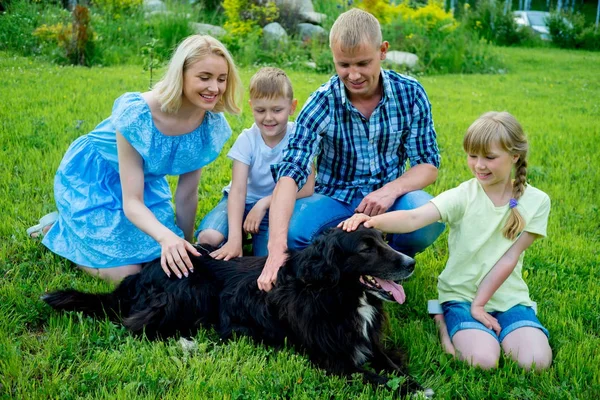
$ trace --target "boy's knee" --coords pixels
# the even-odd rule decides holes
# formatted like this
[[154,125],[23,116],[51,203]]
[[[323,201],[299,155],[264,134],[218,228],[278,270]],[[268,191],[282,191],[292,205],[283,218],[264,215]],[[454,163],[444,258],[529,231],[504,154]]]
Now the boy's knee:
[[212,246],[219,246],[223,242],[224,238],[223,234],[218,231],[211,229],[207,229],[199,232],[197,239],[198,243],[208,244]]

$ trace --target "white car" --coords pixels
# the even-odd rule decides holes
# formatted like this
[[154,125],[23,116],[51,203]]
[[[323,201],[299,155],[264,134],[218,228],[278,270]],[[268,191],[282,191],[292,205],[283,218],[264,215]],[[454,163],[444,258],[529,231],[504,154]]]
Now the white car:
[[539,11],[524,11],[521,10],[513,12],[514,20],[518,26],[524,26],[529,27],[544,40],[551,40],[550,33],[549,35],[548,20],[551,14],[549,12]]

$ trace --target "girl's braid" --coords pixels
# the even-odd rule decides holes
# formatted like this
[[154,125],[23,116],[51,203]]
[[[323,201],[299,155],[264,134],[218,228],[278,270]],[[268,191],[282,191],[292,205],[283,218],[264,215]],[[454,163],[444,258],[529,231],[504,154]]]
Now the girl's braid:
[[515,166],[515,178],[513,184],[513,198],[517,200],[523,195],[525,188],[526,184],[527,168],[527,160],[521,157],[517,162]]

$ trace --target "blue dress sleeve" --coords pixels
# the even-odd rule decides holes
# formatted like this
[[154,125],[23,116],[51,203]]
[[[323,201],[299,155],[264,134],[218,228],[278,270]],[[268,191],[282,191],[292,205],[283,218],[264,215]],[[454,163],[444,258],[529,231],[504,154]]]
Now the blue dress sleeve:
[[152,154],[163,153],[170,148],[168,159],[168,173],[172,175],[178,175],[201,168],[212,162],[218,157],[227,141],[231,135],[231,129],[223,114],[217,113],[207,112],[202,123],[196,130],[188,134],[179,136],[166,136],[158,135],[154,143]]
[[219,155],[228,139],[231,137],[232,131],[225,117],[222,113],[217,113],[207,112],[205,118],[205,122],[201,125],[202,137],[202,142],[198,149],[200,153],[197,159],[198,167],[202,167],[214,161]]
[[110,119],[113,126],[133,147],[141,153],[144,158],[144,149],[148,149],[152,134],[152,116],[149,108],[146,102],[143,98],[140,93],[126,93],[115,100]]

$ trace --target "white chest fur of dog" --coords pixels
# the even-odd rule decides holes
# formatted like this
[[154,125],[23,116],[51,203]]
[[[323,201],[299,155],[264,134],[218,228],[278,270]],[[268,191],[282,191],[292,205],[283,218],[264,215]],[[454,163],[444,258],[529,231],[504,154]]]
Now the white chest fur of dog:
[[[369,332],[369,328],[373,326],[373,321],[376,315],[377,311],[375,307],[368,303],[367,296],[365,293],[359,300],[360,304],[357,310],[357,315],[359,319],[365,341],[370,342]],[[355,350],[354,361],[356,365],[360,365],[366,361],[372,354],[370,349],[365,346],[358,346]]]

